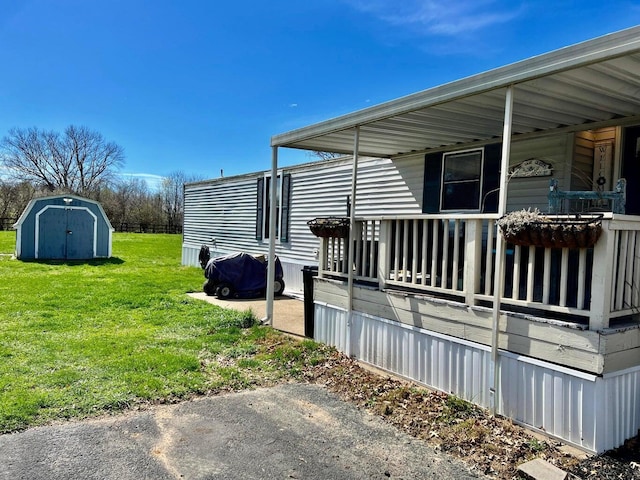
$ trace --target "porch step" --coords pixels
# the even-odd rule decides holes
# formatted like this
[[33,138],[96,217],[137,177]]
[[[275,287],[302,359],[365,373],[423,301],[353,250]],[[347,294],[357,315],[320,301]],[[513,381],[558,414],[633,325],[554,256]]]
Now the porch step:
[[518,467],[518,472],[522,474],[525,478],[533,480],[567,480],[567,473],[555,466],[543,460],[538,458],[523,464]]

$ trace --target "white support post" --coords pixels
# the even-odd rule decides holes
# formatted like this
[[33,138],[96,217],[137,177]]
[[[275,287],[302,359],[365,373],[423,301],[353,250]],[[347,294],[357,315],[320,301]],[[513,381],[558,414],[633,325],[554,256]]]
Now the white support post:
[[391,220],[382,220],[380,223],[378,257],[378,269],[377,273],[379,288],[381,290],[385,288],[390,274],[390,260],[389,256],[390,252],[391,232]]
[[[356,225],[355,243],[356,242],[354,259],[355,265],[355,275],[365,275],[364,270],[364,265],[366,265],[365,247],[366,243],[367,227],[367,223],[362,223],[358,222]],[[363,235],[365,240],[363,241]]]
[[454,235],[453,237],[454,241],[452,263],[452,290],[458,290],[459,268],[459,261],[460,239],[459,237],[460,233],[460,226],[461,220],[457,219],[454,222]]
[[272,160],[271,177],[269,223],[269,245],[267,275],[266,302],[266,315],[262,322],[264,324],[273,325],[274,297],[275,267],[275,249],[276,215],[276,195],[277,175],[278,153],[278,147],[274,146],[272,149]]
[[589,330],[601,330],[609,327],[609,322],[611,313],[612,291],[613,285],[614,265],[618,260],[615,250],[616,231],[608,229],[608,221],[603,219],[602,232],[598,241],[594,246],[591,291],[591,299],[589,325]]
[[326,238],[320,236],[319,249],[319,253],[318,266],[319,264],[318,273],[318,277],[323,279],[324,275],[324,271],[328,268],[327,262],[328,254],[328,243]]
[[[496,413],[499,394],[498,355],[500,307],[504,284],[504,239],[499,232],[496,236],[496,250],[494,276],[494,287],[491,357],[489,377],[490,385],[490,405],[492,414]],[[500,216],[506,214],[507,180],[507,174],[509,165],[512,129],[513,101],[513,86],[509,86],[506,90],[502,150],[498,212]]]
[[449,243],[449,227],[450,223],[449,219],[445,219],[442,223],[443,223],[443,242],[442,248],[441,275],[441,287],[446,289],[447,287],[449,277],[448,272]]
[[419,220],[414,219],[412,223],[412,253],[411,276],[411,283],[414,284],[418,283],[418,248],[419,250],[418,241],[418,228]]
[[491,293],[492,282],[491,278],[493,271],[492,263],[493,265],[495,256],[493,250],[493,243],[494,233],[496,230],[495,224],[495,220],[489,220],[487,228],[486,256],[485,271],[485,286],[484,291],[485,295],[490,295]]
[[428,250],[429,224],[428,219],[422,219],[422,236],[421,255],[422,253],[421,272],[422,276],[421,283],[423,285],[427,285],[428,270],[427,266]]
[[482,220],[477,219],[475,220],[467,220],[465,224],[465,255],[463,277],[465,295],[466,303],[470,306],[476,305],[475,294],[479,292],[481,275],[482,243]]
[[351,328],[353,312],[353,295],[354,273],[353,265],[355,254],[354,247],[356,223],[355,216],[356,208],[357,176],[359,149],[359,138],[360,128],[356,126],[354,136],[354,147],[353,160],[351,196],[350,222],[348,252],[348,304],[346,337],[346,355],[351,356]]

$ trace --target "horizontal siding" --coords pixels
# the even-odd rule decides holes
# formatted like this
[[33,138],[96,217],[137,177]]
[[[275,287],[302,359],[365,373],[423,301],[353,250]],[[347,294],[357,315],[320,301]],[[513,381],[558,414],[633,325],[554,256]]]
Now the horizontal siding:
[[[215,237],[215,249],[226,253],[241,250],[250,253],[264,253],[268,248],[268,241],[256,241],[255,236],[256,208],[256,180],[262,173],[214,180],[185,185],[184,245],[192,249],[204,244],[211,246]],[[349,158],[315,163],[284,169],[285,173],[291,173],[290,236],[288,243],[277,243],[276,252],[283,260],[313,265],[317,264],[318,238],[311,234],[307,222],[317,217],[347,216],[347,199],[351,192],[352,162]],[[363,159],[359,160],[357,202],[356,215],[419,213],[422,190],[422,162],[418,157],[412,160],[393,163],[390,159]],[[182,262],[191,264],[191,255],[185,255]]]
[[575,140],[573,162],[571,173],[571,190],[592,190],[593,186],[592,177],[593,173],[594,153],[594,136],[592,132],[578,132],[575,136]]
[[549,182],[552,177],[558,179],[562,189],[565,184],[565,169],[568,153],[568,142],[570,135],[564,134],[555,136],[532,139],[513,143],[511,148],[510,163],[512,167],[528,159],[535,158],[551,164],[553,169],[552,176],[521,178],[513,178],[509,180],[508,186],[507,211],[531,208],[537,208],[541,211],[548,211],[548,200]]
[[212,246],[214,237],[216,249],[227,252],[238,251],[242,250],[253,253],[260,253],[255,247],[256,183],[257,176],[231,180],[227,182],[218,181],[207,184],[185,185],[184,227],[183,236],[185,244],[194,245],[206,244]]

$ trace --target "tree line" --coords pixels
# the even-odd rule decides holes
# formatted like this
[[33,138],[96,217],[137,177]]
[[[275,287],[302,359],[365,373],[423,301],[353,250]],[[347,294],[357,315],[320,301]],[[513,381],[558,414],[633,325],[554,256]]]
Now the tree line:
[[114,142],[107,141],[101,134],[86,127],[79,127],[71,125],[62,133],[42,130],[34,127],[26,129],[12,128],[0,143],[0,229],[10,229],[30,200],[37,197],[61,194],[71,194],[99,201],[115,230],[128,231],[180,233],[182,228],[184,203],[183,183],[202,179],[177,170],[164,176],[159,189],[151,189],[145,181],[139,178],[126,178],[118,174],[125,161],[124,149]]

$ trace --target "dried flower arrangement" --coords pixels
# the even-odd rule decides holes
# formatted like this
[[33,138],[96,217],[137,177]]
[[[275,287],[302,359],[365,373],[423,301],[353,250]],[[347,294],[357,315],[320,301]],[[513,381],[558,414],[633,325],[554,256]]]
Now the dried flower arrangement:
[[349,235],[349,228],[350,219],[346,217],[321,217],[308,221],[307,223],[312,233],[317,237],[330,238],[347,238]]
[[497,222],[506,241],[515,245],[531,246],[538,246],[548,248],[585,248],[592,247],[597,241],[602,231],[601,224],[602,215],[582,216],[551,216],[542,214],[538,209],[525,209],[511,212],[501,218]]

